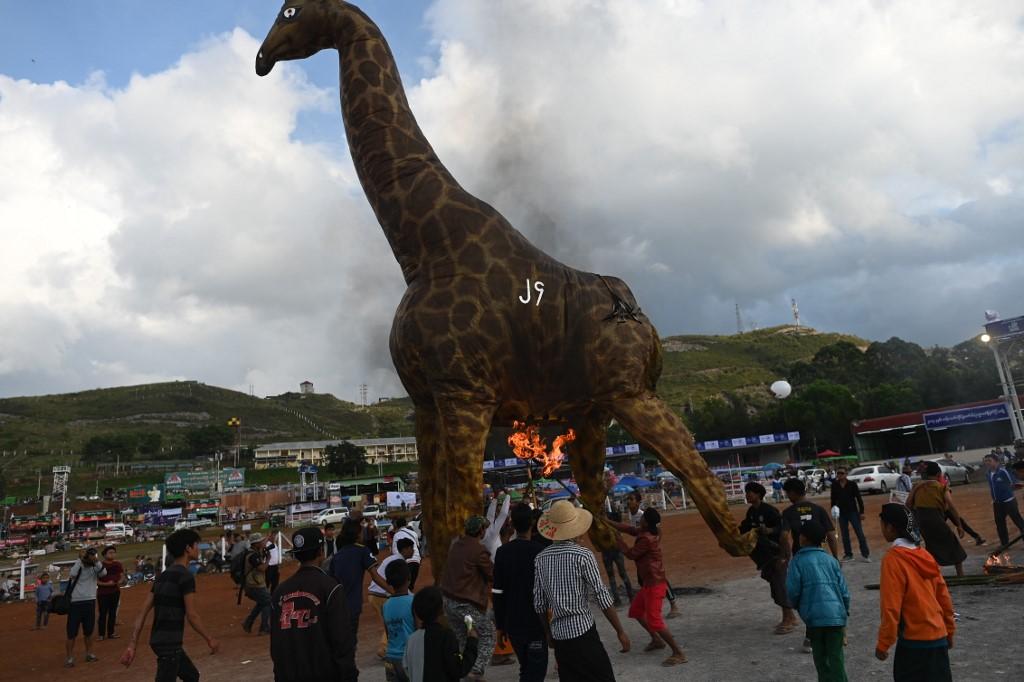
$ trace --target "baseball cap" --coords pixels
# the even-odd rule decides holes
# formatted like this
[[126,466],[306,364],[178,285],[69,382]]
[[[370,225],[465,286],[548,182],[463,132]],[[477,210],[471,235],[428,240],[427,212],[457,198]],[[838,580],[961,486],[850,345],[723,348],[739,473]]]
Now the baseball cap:
[[265,539],[263,535],[257,532],[250,534],[248,540],[251,544],[255,544],[264,541]]
[[476,535],[486,526],[487,522],[485,518],[479,515],[475,515],[470,517],[466,520],[464,528],[467,535]]
[[296,531],[292,536],[292,548],[288,553],[306,553],[319,552],[322,548],[324,544],[324,538],[322,533],[318,527],[305,527]]

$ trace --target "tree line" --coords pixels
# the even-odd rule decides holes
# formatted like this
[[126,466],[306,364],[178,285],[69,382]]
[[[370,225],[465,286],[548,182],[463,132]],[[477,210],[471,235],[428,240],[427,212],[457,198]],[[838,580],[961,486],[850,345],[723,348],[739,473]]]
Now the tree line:
[[951,348],[928,348],[894,337],[886,341],[872,343],[865,349],[844,340],[821,348],[811,360],[775,368],[780,378],[785,378],[793,385],[793,394],[785,400],[773,400],[768,390],[727,393],[683,410],[683,418],[700,441],[769,433],[801,431],[803,443],[816,442],[818,448],[849,452],[853,442],[850,424],[856,420],[991,399],[1001,394],[997,372],[990,348],[976,340],[969,340]]

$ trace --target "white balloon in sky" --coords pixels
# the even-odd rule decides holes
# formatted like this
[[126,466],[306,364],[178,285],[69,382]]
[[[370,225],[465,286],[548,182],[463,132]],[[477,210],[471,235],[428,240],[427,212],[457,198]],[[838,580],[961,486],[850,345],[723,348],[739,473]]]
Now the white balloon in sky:
[[773,383],[770,388],[770,389],[777,399],[785,399],[792,393],[792,387],[786,380],[780,380]]

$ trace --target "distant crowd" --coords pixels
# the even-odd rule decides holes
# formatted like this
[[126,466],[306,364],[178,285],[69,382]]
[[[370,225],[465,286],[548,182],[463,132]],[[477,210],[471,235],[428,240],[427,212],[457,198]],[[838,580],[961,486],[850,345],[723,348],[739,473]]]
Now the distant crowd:
[[[597,521],[590,511],[567,499],[553,503],[545,512],[494,498],[485,514],[467,517],[434,586],[417,586],[422,558],[418,534],[400,517],[380,559],[377,539],[358,518],[348,518],[339,526],[309,527],[293,532],[288,552],[260,533],[234,537],[216,569],[228,569],[250,610],[241,627],[255,636],[266,636],[276,681],[357,680],[356,647],[365,604],[384,622],[382,637],[371,644],[390,681],[483,680],[489,665],[518,663],[521,680],[543,680],[553,662],[560,680],[600,681],[616,679],[608,653],[595,625],[593,603],[612,627],[620,652],[633,647],[616,609],[628,599],[628,614],[649,635],[643,651],[663,650],[666,668],[687,663],[687,654],[666,623],[678,614],[662,557],[661,514],[633,493],[622,512]],[[863,561],[872,559],[863,529],[864,503],[846,469],[837,466],[829,510],[807,499],[806,482],[792,477],[781,484],[790,505],[780,510],[765,501],[768,491],[758,481],[745,484],[748,508],[740,530],[757,534],[753,559],[782,615],[773,632],[782,636],[802,628],[805,651],[812,654],[819,680],[846,680],[844,648],[851,645],[845,633],[851,598],[840,564],[853,559],[851,527]],[[957,510],[938,463],[927,462],[917,482],[906,465],[899,487],[906,499],[882,505],[878,526],[890,546],[880,565],[881,611],[874,655],[884,661],[894,649],[894,680],[950,680],[949,652],[956,640],[952,604],[940,566],[955,566],[959,574],[965,555],[959,541],[969,528]],[[45,628],[52,613],[66,615],[66,667],[76,666],[75,645],[81,633],[87,664],[97,661],[93,640],[115,639],[120,588],[131,582],[153,576],[152,589],[134,622],[121,662],[130,667],[151,614],[149,645],[157,659],[156,681],[197,681],[201,675],[182,645],[187,623],[215,654],[221,646],[198,612],[194,566],[200,558],[200,536],[185,528],[166,537],[169,565],[161,572],[140,556],[127,572],[112,547],[85,549],[72,567],[64,591],[44,573],[37,583],[35,628]],[[995,452],[984,459],[1001,547],[1010,544],[1007,519],[1023,534],[1024,526],[1014,492],[1024,478],[1024,461],[1007,468]],[[609,586],[603,581],[596,556],[580,542],[596,521],[615,533],[615,545],[601,552]],[[296,572],[283,580],[279,569],[289,553],[300,565]],[[635,579],[624,563],[627,559],[636,563]]]

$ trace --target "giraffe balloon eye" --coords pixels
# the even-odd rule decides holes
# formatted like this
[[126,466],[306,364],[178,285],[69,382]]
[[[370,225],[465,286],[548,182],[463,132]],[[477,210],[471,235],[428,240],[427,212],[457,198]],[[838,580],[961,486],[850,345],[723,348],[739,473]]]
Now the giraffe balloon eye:
[[299,9],[295,7],[290,7],[282,10],[282,17],[286,19],[293,19],[298,13]]

